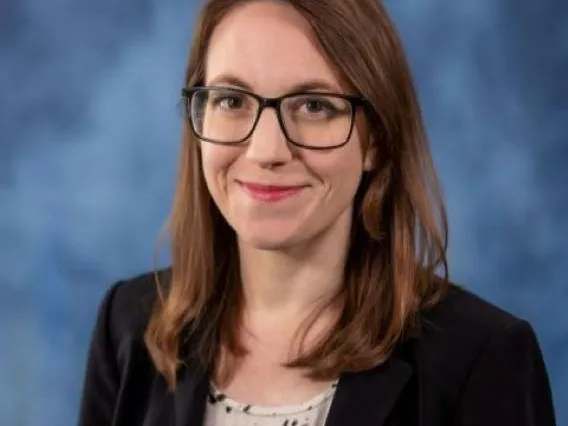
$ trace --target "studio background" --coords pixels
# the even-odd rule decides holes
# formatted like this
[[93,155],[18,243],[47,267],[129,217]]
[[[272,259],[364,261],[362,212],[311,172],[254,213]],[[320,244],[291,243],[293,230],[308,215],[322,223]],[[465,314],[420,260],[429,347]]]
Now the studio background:
[[[169,209],[176,174],[182,116],[177,104],[195,13],[201,3],[190,0],[2,0],[0,4],[0,426],[72,426],[76,421],[87,346],[101,294],[115,281],[152,268],[156,239]],[[403,37],[414,74],[435,159],[444,188],[450,218],[450,264],[452,277],[487,299],[532,322],[537,332],[551,376],[559,425],[568,425],[568,214],[568,105],[568,5],[565,1],[491,0],[460,1],[428,0],[391,0],[386,3]],[[160,266],[168,261],[167,245],[160,256]]]

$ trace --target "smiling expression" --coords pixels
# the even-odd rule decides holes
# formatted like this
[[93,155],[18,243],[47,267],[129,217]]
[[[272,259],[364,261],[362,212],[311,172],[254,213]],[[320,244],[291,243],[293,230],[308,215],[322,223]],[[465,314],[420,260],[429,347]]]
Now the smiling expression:
[[[344,236],[349,232],[353,200],[363,172],[371,168],[373,160],[371,149],[364,155],[362,147],[367,146],[364,115],[357,112],[355,127],[347,144],[331,150],[311,150],[296,146],[288,142],[279,124],[275,110],[268,108],[262,112],[254,132],[244,143],[233,146],[223,146],[201,141],[201,161],[206,184],[213,199],[224,217],[237,233],[240,243],[246,243],[261,249],[284,249],[308,242],[323,233],[331,232]],[[279,2],[255,1],[236,7],[217,26],[210,41],[206,63],[205,85],[211,85],[245,89],[265,97],[276,97],[310,87],[314,90],[341,93],[348,93],[334,68],[326,59],[308,22],[292,7]]]

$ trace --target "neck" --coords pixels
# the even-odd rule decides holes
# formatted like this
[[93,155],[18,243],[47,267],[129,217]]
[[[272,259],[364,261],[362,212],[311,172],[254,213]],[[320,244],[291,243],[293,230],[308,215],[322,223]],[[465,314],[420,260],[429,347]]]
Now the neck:
[[344,267],[349,243],[350,220],[342,216],[332,227],[303,245],[285,250],[259,250],[239,240],[239,251],[241,278],[243,286],[245,310],[249,313],[269,314],[273,316],[298,318],[319,304],[324,303],[337,294],[343,284]]

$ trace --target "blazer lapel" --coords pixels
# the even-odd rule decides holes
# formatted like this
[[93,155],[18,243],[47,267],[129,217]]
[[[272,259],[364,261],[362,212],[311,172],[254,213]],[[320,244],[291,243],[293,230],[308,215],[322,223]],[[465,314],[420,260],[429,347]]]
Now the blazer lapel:
[[198,368],[194,369],[186,367],[181,371],[178,384],[173,397],[174,407],[174,416],[175,420],[173,424],[176,426],[202,426],[208,390],[208,374],[203,370]]
[[[400,346],[385,363],[366,371],[354,373],[345,373],[341,375],[325,426],[346,426],[354,424],[358,426],[382,426],[413,374],[413,368],[410,362],[404,360]],[[172,426],[202,426],[209,387],[209,374],[207,370],[193,363],[189,363],[179,371],[177,387],[173,394],[169,394],[160,414],[158,423],[147,423]]]
[[395,357],[378,367],[364,372],[343,374],[340,378],[336,392],[325,426],[343,426],[356,424],[358,426],[382,426],[391,411],[397,399],[412,375],[412,366],[404,360]]
[[152,403],[149,407],[144,422],[144,426],[202,426],[205,406],[208,389],[208,383],[207,376],[202,369],[194,369],[186,366],[181,369],[178,375],[178,381],[174,392],[168,391],[165,381],[162,377],[158,377],[154,385],[154,389],[151,398]]
[[[413,370],[409,363],[399,358],[392,358],[384,364],[368,371],[356,373],[346,373],[341,376],[330,410],[325,426],[345,426],[355,424],[359,426],[382,426],[412,374]],[[151,421],[144,423],[149,425],[188,426],[202,426],[208,391],[208,374],[201,369],[185,367],[181,370],[175,392],[167,396],[167,400],[160,411],[160,415]]]
[[[330,410],[325,426],[345,426],[355,424],[359,426],[382,426],[412,375],[413,369],[409,363],[399,358],[392,358],[384,364],[368,371],[356,373],[346,373],[341,376]],[[202,426],[208,390],[208,374],[201,369],[192,369],[186,367],[181,372],[176,390],[170,397],[173,422],[169,421],[161,423],[178,426]]]

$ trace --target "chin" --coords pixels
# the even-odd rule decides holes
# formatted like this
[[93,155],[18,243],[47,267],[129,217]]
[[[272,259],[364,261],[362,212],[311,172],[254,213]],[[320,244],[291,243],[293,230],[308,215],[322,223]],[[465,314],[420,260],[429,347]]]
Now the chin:
[[254,249],[272,251],[288,249],[300,243],[300,239],[292,232],[285,232],[283,228],[273,229],[261,227],[253,230],[249,229],[241,231],[237,230],[237,235],[240,240]]

